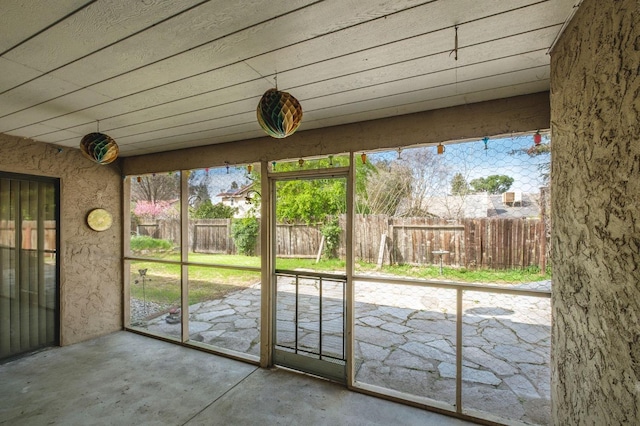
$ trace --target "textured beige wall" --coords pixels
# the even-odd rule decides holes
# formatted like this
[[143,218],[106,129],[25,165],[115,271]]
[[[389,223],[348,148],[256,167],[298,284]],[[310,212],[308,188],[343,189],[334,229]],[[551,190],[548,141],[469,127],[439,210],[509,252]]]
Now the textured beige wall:
[[[67,345],[122,329],[122,298],[121,175],[116,164],[100,166],[84,158],[78,149],[66,149],[60,153],[54,146],[0,134],[0,171],[60,178],[61,194],[61,245],[59,252],[61,267],[61,344]],[[96,232],[86,226],[86,216],[90,210],[98,207],[105,208],[112,214],[114,224],[108,231]]]
[[585,0],[553,51],[551,73],[551,124],[553,143],[552,175],[553,259],[554,264],[552,386],[553,416],[555,425],[599,425],[640,424],[640,6],[637,0]]

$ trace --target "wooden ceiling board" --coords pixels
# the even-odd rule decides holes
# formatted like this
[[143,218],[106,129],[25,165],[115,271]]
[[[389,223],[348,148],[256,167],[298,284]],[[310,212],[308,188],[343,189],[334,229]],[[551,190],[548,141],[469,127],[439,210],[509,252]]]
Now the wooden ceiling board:
[[[255,89],[254,93],[259,93],[261,94],[245,100],[241,99],[224,102],[225,97],[215,92],[162,105],[134,112],[121,117],[115,117],[111,119],[101,120],[106,129],[128,129],[130,130],[139,126],[145,126],[149,123],[153,123],[165,120],[169,120],[173,124],[186,121],[185,115],[193,113],[195,117],[208,116],[215,118],[229,115],[229,111],[237,104],[247,102],[247,105],[252,105],[250,109],[254,111],[257,104],[262,93]],[[251,83],[256,85],[256,89],[261,88],[256,81]],[[233,87],[227,90],[233,90]],[[133,115],[133,119],[129,118]]]
[[[123,156],[218,143],[264,136],[254,114],[259,97],[278,80],[278,87],[291,93],[301,101],[305,115],[299,131],[549,90],[549,48],[578,0],[403,0],[384,2],[355,0],[237,1],[215,0],[182,2],[109,0],[87,1],[59,0],[48,17],[38,11],[33,16],[15,0],[7,0],[13,15],[6,40],[14,40],[14,48],[0,58],[0,131],[75,148],[84,134],[96,130],[96,121],[100,119],[100,130],[116,138]],[[458,61],[453,54],[456,24],[458,28]]]
[[[177,2],[164,2],[156,0],[149,2],[134,2],[126,0],[114,0],[110,1],[99,1],[91,4],[44,32],[34,37],[5,55],[9,59],[46,73],[61,67],[68,69],[65,65],[91,54],[93,59],[108,50],[108,46],[129,36],[196,3],[201,0],[188,0]],[[84,81],[76,76],[63,71],[57,74],[60,78],[70,77],[78,84],[85,85]]]
[[23,65],[4,58],[5,57],[0,57],[0,68],[3,74],[0,80],[0,94],[7,90],[9,90],[13,87],[19,84],[26,79],[33,79],[43,74],[40,71],[32,69]]
[[[170,87],[162,86],[151,91],[115,100],[109,100],[104,103],[98,103],[94,106],[89,106],[79,114],[68,114],[48,119],[42,123],[61,129],[68,129],[86,124],[88,117],[99,117],[106,129],[126,125],[130,125],[132,121],[145,120],[144,116],[136,113],[140,112],[149,113],[145,108],[151,108],[155,107],[159,109],[168,102],[175,104],[173,100],[177,97],[185,99],[183,104],[197,110],[198,106],[191,97],[203,92],[207,93],[214,91],[217,86],[238,83],[246,80],[255,75],[254,71],[242,64],[219,72],[216,76],[212,76],[191,82],[180,82]],[[178,105],[170,105],[165,108],[175,114],[180,112],[174,109]],[[72,93],[50,102],[57,102],[68,97],[72,97],[78,94]],[[201,105],[207,108],[211,103]],[[85,92],[93,92],[88,89],[84,89]],[[133,115],[122,115],[130,112]],[[156,114],[151,119],[157,118]],[[216,98],[213,94],[211,98]],[[217,96],[218,101],[221,96]]]
[[400,93],[362,100],[358,102],[346,102],[322,109],[312,110],[308,114],[313,117],[313,112],[319,113],[323,111],[324,119],[357,113],[362,114],[369,111],[392,108],[396,111],[403,111],[403,113],[413,112],[412,106],[421,102],[447,97],[457,94],[477,93],[484,93],[484,97],[476,99],[481,101],[497,99],[490,91],[504,87],[515,86],[521,82],[540,82],[543,89],[548,87],[548,81],[544,80],[545,73],[544,68],[519,71],[503,75],[486,77],[471,81],[455,83],[455,76],[453,72],[448,72],[442,76],[443,85],[426,88],[422,90]]
[[[321,111],[326,116],[315,118],[313,111],[308,114],[311,121],[319,120],[326,124],[330,121],[333,125],[353,122],[343,119],[364,108],[369,107],[371,111],[378,112],[382,109],[400,111],[404,114],[420,111],[424,106],[424,96],[413,92],[361,102],[335,106]],[[256,127],[254,114],[248,113],[245,117],[241,115],[234,117],[234,122],[226,121],[224,127],[208,129],[206,124],[190,128],[188,132],[177,132],[173,135],[151,138],[152,134],[138,135],[132,138],[123,138],[119,139],[124,146],[138,148],[142,145],[157,143],[170,144],[185,144],[194,138],[208,140],[210,144],[215,139],[223,136],[229,132],[237,132],[243,129],[249,132]],[[477,94],[472,98],[474,102],[492,99],[496,94],[507,93],[511,96],[541,91],[548,87],[548,83],[544,81],[545,75],[543,70],[526,70],[518,73],[512,73],[502,76],[494,76],[484,79],[481,83],[475,82],[473,86],[479,89]],[[465,84],[461,83],[457,86],[453,83],[427,90],[430,96],[445,100],[466,89]],[[522,90],[513,82],[523,78],[532,84]],[[357,117],[361,119],[381,118],[389,115],[377,113]],[[438,107],[453,106],[448,103],[440,101],[432,104]],[[332,117],[339,117],[339,122],[332,123]],[[497,86],[502,81],[504,86]],[[263,136],[259,131],[256,135]],[[395,106],[386,106],[393,103]]]
[[[106,102],[111,99],[103,95],[89,91],[83,90],[71,91],[71,94],[60,97],[53,101],[47,102],[38,106],[38,108],[30,108],[22,110],[0,118],[0,132],[14,131],[15,129],[35,123],[39,123],[47,119],[52,116],[57,116],[65,114],[69,111],[80,111],[76,114],[83,115],[82,109],[95,103]],[[56,91],[63,92],[69,92],[68,88],[73,87],[71,84],[49,76],[43,78],[38,80],[38,84],[42,87],[42,91],[52,92]],[[25,97],[15,100],[14,105],[18,103],[25,104],[29,103],[31,99],[32,91],[26,93],[19,91]],[[0,111],[2,111],[4,106],[12,104],[10,97],[8,95],[9,99],[0,103]],[[95,120],[91,117],[84,115],[84,121]]]
[[[332,106],[348,100],[355,101],[384,97],[405,91],[411,91],[415,87],[434,87],[454,84],[456,77],[460,83],[466,80],[472,80],[497,74],[502,70],[546,66],[545,50],[539,50],[528,54],[503,58],[461,68],[457,70],[447,70],[384,84],[382,83],[363,87],[358,91],[364,99],[359,99],[349,92],[357,89],[358,85],[352,80],[349,84],[352,89],[346,90],[340,87],[334,88],[333,93],[323,86],[319,94],[320,106],[316,105],[313,101],[303,100],[307,118],[315,109],[324,109],[326,105]],[[138,140],[156,137],[160,138],[183,133],[206,130],[216,126],[218,122],[223,126],[223,119],[231,124],[242,123],[241,117],[243,112],[249,111],[247,124],[252,124],[255,120],[255,106],[258,102],[256,98],[250,100],[222,106],[215,109],[209,108],[184,117],[171,117],[112,131],[108,134],[119,139],[121,144],[129,143],[128,135],[136,135]],[[414,68],[423,70],[426,66],[419,66]]]
[[215,138],[224,136],[230,134],[244,132],[255,132],[256,135],[263,136],[266,134],[259,127],[242,123],[218,128],[205,130],[186,134],[179,134],[171,137],[153,138],[141,138],[131,143],[130,145],[124,144],[126,146],[138,147],[146,144],[153,145],[154,143],[171,144],[181,144],[196,140],[215,140]]
[[[120,92],[112,95],[117,97],[125,94],[129,91],[166,83],[185,76],[185,67],[193,75],[240,61],[249,56],[263,53],[265,49],[274,49],[293,39],[297,42],[315,32],[325,31],[332,21],[331,17],[333,13],[356,16],[360,8],[354,6],[349,10],[346,2],[338,2],[332,5],[321,3],[281,16],[277,16],[297,5],[281,1],[258,9],[261,14],[257,14],[255,8],[251,9],[255,16],[244,17],[242,21],[229,21],[228,25],[235,25],[226,31],[222,27],[214,34],[204,34],[208,40],[197,40],[203,42],[189,47],[191,50],[184,51],[185,45],[174,47],[162,39],[163,33],[159,28],[155,28],[58,70],[56,74],[71,75],[74,80],[86,85],[94,84],[144,66],[132,78],[136,78],[135,87],[122,86]],[[172,30],[190,36],[177,38],[191,43],[192,33],[187,23]],[[245,29],[237,31],[237,26],[241,23]],[[163,25],[174,26],[173,20],[167,22]],[[279,9],[274,5],[282,5],[283,9]],[[237,7],[246,12],[247,8]],[[397,2],[399,7],[404,2]]]
[[[343,72],[347,71],[355,72],[356,68],[362,66],[358,60],[351,57],[350,56],[338,58],[336,62],[339,63],[333,63],[332,61],[324,62],[316,65],[311,69],[298,69],[292,72],[281,74],[280,80],[285,82],[296,81],[300,81],[304,78],[308,80],[308,75],[318,76],[320,78],[330,78],[332,75],[323,74],[321,70],[317,69],[321,66],[326,70],[330,70],[335,75],[338,69]],[[373,58],[383,58],[385,61],[387,57],[389,63],[400,58],[393,58],[391,54],[393,51],[400,52],[409,52],[412,56],[416,54],[409,48],[403,47],[392,51],[380,52],[376,55],[369,55]],[[151,104],[165,101],[165,99],[158,99],[154,97],[155,91],[151,91],[149,92],[143,92],[140,97],[144,97],[148,100],[147,104],[151,103]],[[423,44],[421,39],[421,45],[428,46],[432,51],[433,49],[434,43],[425,39]],[[199,86],[193,88],[192,93],[197,90],[206,91],[208,87]],[[165,89],[169,96],[174,95],[170,91],[174,88],[162,86],[161,89]],[[109,117],[109,113],[95,111],[97,116]],[[71,126],[72,124],[67,123],[65,124],[55,124],[56,126],[65,128]],[[207,81],[212,81],[214,72],[210,73],[207,73]],[[436,34],[442,35],[442,32],[428,34],[427,37],[432,37]],[[189,79],[178,82],[179,83],[185,84],[191,80],[190,79]],[[542,38],[536,36],[533,40],[540,42]],[[465,48],[461,47],[460,49],[461,57],[465,57],[462,53]],[[227,81],[228,75],[221,77],[221,80]],[[176,92],[184,93],[184,90],[181,90],[175,87]],[[104,83],[114,87],[115,82]],[[299,78],[295,79],[293,75],[294,72],[298,74]],[[415,45],[415,39],[407,41],[414,45]],[[102,93],[113,93],[113,91],[106,90]],[[500,34],[493,34],[494,37],[500,37]],[[352,63],[352,69],[346,68]],[[534,29],[538,23],[534,21]],[[504,39],[498,38],[498,42]],[[369,66],[372,64],[366,63],[365,65]],[[480,42],[481,40],[476,39],[476,42]],[[255,75],[250,74],[247,78]],[[447,41],[451,42],[450,37]],[[229,81],[232,85],[233,80]],[[434,50],[443,50],[441,48]],[[403,59],[410,56],[404,56]],[[231,75],[237,75],[235,72]],[[530,11],[530,7],[526,9]],[[371,62],[375,62],[373,59]],[[373,72],[378,72],[377,70]]]
[[[504,2],[496,1],[469,2],[464,0],[445,0],[432,2],[380,19],[360,25],[350,27],[298,44],[247,60],[250,65],[264,74],[272,74],[276,65],[279,72],[315,63],[319,61],[351,54],[447,29],[451,30],[448,40],[450,48],[453,49],[454,25],[484,16],[489,16],[505,9]],[[533,0],[509,2],[509,8],[519,7],[533,3]],[[399,44],[392,47],[398,50],[402,49]],[[369,56],[376,56],[375,52],[371,52]],[[425,43],[424,48],[429,49],[429,45]],[[325,59],[319,58],[321,54]]]
[[[48,75],[45,75],[30,83],[29,88],[23,86],[0,95],[0,132],[5,132],[10,129],[14,129],[23,125],[32,124],[31,117],[40,117],[44,113],[50,116],[55,113],[52,108],[48,113],[44,111],[44,108],[32,108],[32,106],[38,103],[41,98],[41,93],[45,93],[51,97],[55,97],[81,89],[81,88],[73,83],[56,78]],[[36,111],[39,109],[43,110],[39,113]]]
[[[126,112],[132,107],[136,110],[172,101],[178,99],[187,98],[237,85],[249,81],[260,79],[259,75],[247,65],[242,63],[238,63],[233,65],[198,75],[148,89],[138,91],[121,99],[126,101],[126,107],[121,112]],[[110,81],[91,87],[99,92],[104,93],[114,92],[109,88],[115,88],[119,84],[129,84],[126,78]],[[102,111],[96,111],[97,114],[102,114],[107,117]],[[120,103],[120,99],[113,102]]]
[[2,28],[2,37],[0,37],[0,52],[4,52],[26,40],[30,37],[52,24],[83,5],[89,2],[89,0],[57,0],[53,2],[49,0],[32,0],[28,1],[20,0],[2,0],[0,18],[0,28]]
[[374,105],[368,110],[359,110],[355,108],[337,108],[332,112],[336,113],[330,117],[317,119],[313,116],[309,117],[307,124],[309,129],[327,127],[359,122],[367,120],[372,120],[394,116],[467,104],[489,100],[540,92],[545,91],[548,86],[545,82],[537,81],[523,83],[513,86],[481,90],[464,94],[443,88],[438,92],[442,97],[417,102],[400,106],[387,107]]
[[[544,28],[536,32],[540,34],[532,39],[526,32],[512,37],[502,38],[477,46],[459,49],[459,61],[455,62],[449,54],[440,54],[440,61],[435,56],[406,62],[368,71],[359,75],[344,77],[335,81],[344,80],[344,91],[363,85],[356,80],[362,79],[361,75],[372,74],[371,78],[379,81],[399,79],[407,76],[396,70],[400,67],[426,74],[430,71],[435,71],[435,66],[446,67],[457,66],[460,70],[472,61],[485,61],[492,60],[492,52],[508,55],[514,54],[528,48],[546,49],[548,37],[558,30],[553,28]],[[249,93],[259,93],[269,85],[259,80],[252,82],[255,88],[244,88],[242,84],[234,88],[239,90],[237,94],[221,92],[210,96],[202,95],[180,102],[174,102],[165,106],[165,115],[184,114],[192,109],[215,108],[216,101],[229,98],[234,99],[242,95],[242,91]],[[158,104],[170,99],[174,91],[187,96],[191,94],[205,91],[207,83],[213,81],[213,76],[208,75],[206,81],[200,86],[184,88],[190,79],[177,83],[183,87],[161,87],[165,92],[165,98],[155,96],[158,89],[136,96],[142,101],[135,108],[144,107],[145,104]],[[91,115],[107,117],[111,114],[122,114],[132,108],[132,98],[126,98],[121,100],[113,101],[103,106],[91,108]],[[310,75],[326,77],[328,75],[315,69],[300,69],[289,73],[288,78],[301,81],[305,76]],[[117,116],[120,122],[157,119],[158,115],[147,115],[163,108],[151,108],[139,112],[145,117]],[[219,77],[218,80],[234,83],[234,76],[241,76],[240,80],[251,76],[251,71],[247,69],[247,75],[242,77],[241,70],[234,69],[232,74]],[[60,128],[66,128],[74,124],[51,119],[48,123]],[[118,126],[107,119],[102,121],[106,129]],[[302,100],[312,96],[304,93],[293,92]],[[320,87],[320,94],[329,93],[329,88]],[[342,71],[343,69],[332,64],[328,69]],[[179,118],[190,122],[194,120],[189,116]],[[325,82],[312,84],[311,86],[322,86]],[[344,61],[346,65],[358,61]],[[80,118],[73,116],[66,116],[70,118]]]
[[[207,45],[158,63],[153,66],[158,68],[158,73],[154,74],[153,68],[145,67],[143,72],[136,73],[129,78],[136,80],[135,91],[171,81],[170,72],[176,73],[176,77],[183,77],[186,69],[198,72],[198,62],[206,69],[210,69],[211,61],[207,59],[206,51],[215,49],[218,42]],[[136,62],[136,58],[153,49],[122,49],[122,42],[108,49],[122,51],[123,58],[110,56],[106,51],[99,52],[110,65],[97,69],[93,56],[84,59],[62,68],[54,73],[84,84],[88,84],[101,78],[101,73],[114,74],[114,66],[122,66],[131,67],[131,62]],[[337,12],[334,8],[330,8],[326,5],[322,5],[323,9],[319,10],[315,7],[312,15],[306,8],[293,13],[297,18],[290,21],[285,20],[289,15],[262,24],[250,29],[257,33],[260,29],[272,27],[279,23],[289,32],[301,37],[312,30],[321,31],[317,27],[320,23],[329,21],[328,17]],[[260,37],[249,37],[249,30],[233,34],[220,42],[219,50],[214,57],[218,61],[226,51],[233,58],[223,62],[231,62],[236,61],[249,51],[253,49],[263,49],[265,41]],[[354,15],[351,19],[365,19],[357,16],[362,8],[353,7],[347,11],[347,2],[338,2],[344,16],[348,17],[350,13]],[[34,98],[34,103],[44,102],[52,96],[27,88],[19,88],[42,95]],[[109,92],[111,97],[123,96],[126,92],[128,86],[119,85],[122,90],[115,92]],[[245,43],[238,46],[229,46],[229,39]],[[396,8],[405,3],[411,4],[411,2],[393,2]],[[74,71],[75,68],[82,67],[83,63],[90,67]],[[305,12],[303,19],[297,16]],[[37,80],[28,85],[38,84]],[[245,46],[246,42],[253,46]],[[134,90],[132,86],[128,90]]]
[[239,114],[217,119],[210,120],[203,122],[182,126],[178,128],[167,128],[162,130],[146,132],[138,134],[132,134],[128,136],[119,137],[116,139],[124,144],[129,144],[134,145],[138,142],[153,140],[171,139],[177,137],[186,136],[190,139],[196,139],[198,134],[211,132],[224,131],[224,129],[241,125],[248,125],[253,127],[256,117],[255,113],[245,113]]
[[[209,70],[218,60],[214,46],[224,45],[227,39],[237,39],[236,35],[241,35],[249,32],[246,28],[301,6],[311,1],[279,2],[269,3],[260,7],[249,7],[250,1],[234,2],[220,0],[216,2],[207,3],[197,8],[158,25],[144,32],[60,69],[55,74],[70,75],[84,85],[91,85],[134,71],[134,75],[129,80],[136,76],[135,85],[121,85],[120,89],[112,96],[121,96],[131,92],[169,82],[187,75]],[[205,26],[203,20],[203,15],[212,17],[210,24]],[[191,27],[195,18],[199,24],[195,28]],[[235,53],[235,47],[231,45],[231,53]],[[251,11],[253,15],[247,16],[246,11]],[[229,37],[224,35],[233,34]]]
[[255,121],[256,117],[256,107],[260,98],[253,98],[246,100],[238,101],[233,103],[205,109],[188,114],[188,122],[183,116],[172,116],[135,125],[117,129],[110,131],[115,135],[120,135],[124,136],[142,134],[148,134],[151,132],[161,132],[165,130],[172,129],[179,132],[182,131],[189,132],[193,125],[210,127],[224,126],[226,122],[232,123],[240,115],[246,116],[247,114],[251,117],[250,121]]
[[[88,133],[96,131],[97,127],[97,122],[92,122],[91,124],[87,124],[82,130],[72,131],[58,129],[42,124],[36,124],[20,129],[19,133],[14,132],[8,133],[14,135],[26,137],[48,143],[63,144],[74,139],[78,144],[82,137]],[[56,137],[52,138],[47,135],[55,131]],[[38,134],[45,134],[45,136],[38,137],[28,136],[29,135],[35,135]]]

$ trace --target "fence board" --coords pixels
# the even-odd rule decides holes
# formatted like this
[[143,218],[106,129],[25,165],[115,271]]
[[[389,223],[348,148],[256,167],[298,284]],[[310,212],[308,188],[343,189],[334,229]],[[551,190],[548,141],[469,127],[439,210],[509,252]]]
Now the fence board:
[[[510,268],[523,268],[542,265],[546,261],[544,245],[541,236],[545,236],[543,221],[539,219],[513,218],[495,218],[463,219],[453,222],[437,218],[414,217],[410,218],[398,218],[381,215],[357,215],[354,219],[354,245],[355,259],[377,264],[381,237],[386,234],[386,253],[382,263],[402,263],[418,265],[439,265],[440,257],[433,251],[444,250],[450,252],[442,256],[443,265],[454,267],[505,269]],[[231,219],[201,219],[191,221],[189,228],[190,249],[195,252],[236,254],[236,248],[231,237]],[[276,229],[276,255],[286,257],[316,257],[321,239],[321,224],[277,224]],[[179,238],[179,224],[173,220],[155,224],[138,225],[136,229],[142,235],[148,235],[177,242]],[[345,239],[346,215],[339,217],[339,224],[343,230],[341,237],[342,244],[338,251],[340,257],[345,258]],[[255,251],[260,255],[260,247]]]

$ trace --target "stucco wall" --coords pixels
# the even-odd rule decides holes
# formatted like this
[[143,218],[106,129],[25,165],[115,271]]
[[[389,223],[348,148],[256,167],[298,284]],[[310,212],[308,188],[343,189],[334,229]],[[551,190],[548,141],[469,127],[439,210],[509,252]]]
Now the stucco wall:
[[553,417],[555,425],[601,425],[640,424],[640,75],[640,5],[636,0],[605,1],[585,0],[551,54],[551,124],[553,143],[552,163],[553,271],[553,362],[552,385]]
[[[122,329],[122,296],[121,175],[117,165],[100,166],[85,159],[77,149],[65,149],[60,153],[55,146],[0,134],[0,171],[60,178],[61,194],[61,246],[58,251],[61,265],[61,345],[67,345]],[[90,210],[99,207],[107,209],[113,215],[113,226],[105,232],[95,232],[86,225],[86,216]]]

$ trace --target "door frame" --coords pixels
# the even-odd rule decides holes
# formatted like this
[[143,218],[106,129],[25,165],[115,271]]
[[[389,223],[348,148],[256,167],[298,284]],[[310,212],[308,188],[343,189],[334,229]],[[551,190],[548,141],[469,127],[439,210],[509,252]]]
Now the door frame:
[[[55,177],[42,176],[0,171],[0,179],[16,180],[20,181],[35,182],[52,185],[54,193],[54,200],[53,213],[55,220],[55,289],[53,295],[55,297],[53,317],[53,340],[44,346],[38,345],[23,351],[11,355],[3,360],[10,359],[43,347],[55,346],[59,346],[61,341],[61,272],[61,198],[60,179]],[[19,212],[16,218],[16,233],[15,237],[16,255],[17,263],[21,262],[22,256],[18,253],[22,251],[22,232],[20,231],[22,224],[22,214]],[[38,225],[37,231],[38,235],[38,251],[44,251],[44,218],[39,214],[37,219]],[[19,209],[22,201],[18,195],[16,197]]]
[[261,367],[271,367],[275,365],[274,353],[275,349],[274,333],[275,327],[275,311],[274,307],[276,287],[275,260],[276,247],[275,232],[275,186],[278,181],[305,179],[335,178],[341,177],[346,179],[346,232],[345,251],[346,255],[345,270],[346,279],[345,298],[345,330],[345,375],[344,380],[334,377],[327,378],[345,383],[349,387],[353,387],[353,363],[354,357],[353,334],[354,323],[353,276],[353,237],[354,197],[355,169],[353,152],[349,152],[349,166],[321,169],[304,170],[287,172],[276,172],[269,170],[269,164],[266,160],[261,162],[261,188],[262,192],[261,215],[261,245],[263,252],[261,263],[262,275],[261,351],[260,362]]

